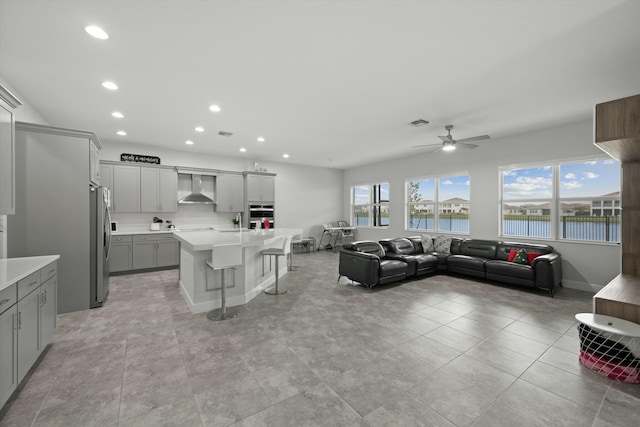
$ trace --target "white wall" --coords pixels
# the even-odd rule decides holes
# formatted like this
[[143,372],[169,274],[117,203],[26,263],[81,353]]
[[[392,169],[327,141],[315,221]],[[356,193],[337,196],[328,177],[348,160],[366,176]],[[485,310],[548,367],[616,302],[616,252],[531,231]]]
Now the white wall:
[[[260,166],[276,174],[276,214],[275,221],[277,227],[302,228],[304,236],[312,236],[319,240],[322,232],[321,224],[338,220],[343,211],[343,171],[332,169],[260,161]],[[253,170],[253,159],[232,158],[170,150],[143,144],[133,144],[101,140],[104,146],[100,154],[100,160],[119,161],[121,153],[145,154],[160,157],[163,165],[205,168],[233,171],[242,171]],[[177,214],[158,214],[163,220],[170,219],[179,224],[206,224],[231,226],[230,222],[234,214],[216,214],[211,206],[188,206],[180,205]],[[114,214],[115,219],[121,224],[148,224],[154,215],[147,213],[142,214]]]
[[[360,228],[357,232],[357,239],[376,239],[416,234],[405,229],[405,179],[418,177],[468,171],[471,179],[471,198],[470,238],[498,239],[499,189],[500,182],[498,168],[502,166],[539,162],[576,159],[606,155],[593,145],[593,124],[590,120],[581,122],[515,136],[480,142],[481,146],[474,150],[459,149],[451,153],[440,152],[431,154],[417,151],[414,156],[356,168],[345,171],[344,182],[344,217],[348,219],[350,207],[349,193],[352,185],[386,181],[390,183],[390,225],[388,229]],[[517,239],[523,241],[552,244],[563,256],[563,283],[568,287],[592,291],[599,289],[620,273],[621,251],[619,245]]]

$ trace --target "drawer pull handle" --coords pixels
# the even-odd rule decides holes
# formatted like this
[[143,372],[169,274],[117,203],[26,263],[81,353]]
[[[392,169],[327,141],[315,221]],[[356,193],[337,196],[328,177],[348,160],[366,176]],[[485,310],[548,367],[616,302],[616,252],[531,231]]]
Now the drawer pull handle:
[[34,281],[28,284],[29,287],[33,286],[39,283],[38,282],[37,280],[35,281]]
[[11,300],[9,299],[5,299],[1,301],[0,302],[0,306],[5,304],[9,302]]
[[55,268],[50,270],[46,273],[50,274],[54,273],[56,270]]

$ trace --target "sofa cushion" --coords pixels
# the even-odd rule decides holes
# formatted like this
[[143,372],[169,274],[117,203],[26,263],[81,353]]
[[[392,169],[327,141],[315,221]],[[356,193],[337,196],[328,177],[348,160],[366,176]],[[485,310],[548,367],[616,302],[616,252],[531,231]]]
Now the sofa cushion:
[[437,252],[450,253],[452,238],[448,236],[442,235],[436,235],[434,241],[434,245],[436,253]]
[[512,262],[517,264],[528,265],[529,265],[527,253],[524,249],[521,249],[517,251],[517,253]]
[[534,279],[534,271],[531,266],[500,260],[490,260],[485,263],[485,268],[488,276],[491,275],[513,277],[533,281]]
[[392,239],[386,242],[387,252],[391,252],[396,254],[405,255],[411,255],[415,253],[415,248],[412,242],[407,238],[395,238],[397,239]]
[[484,272],[484,265],[489,259],[472,256],[464,255],[450,255],[447,259],[447,266],[450,271],[454,271],[456,269],[475,270]]
[[495,259],[496,255],[496,250],[499,242],[491,240],[466,239],[461,242],[459,253],[465,255],[489,259]]
[[421,241],[424,254],[425,253],[430,253],[435,251],[435,247],[434,243],[433,236],[429,235],[422,235],[421,237]]
[[405,262],[397,260],[382,260],[380,263],[379,279],[378,284],[384,284],[404,279],[407,273],[407,265]]

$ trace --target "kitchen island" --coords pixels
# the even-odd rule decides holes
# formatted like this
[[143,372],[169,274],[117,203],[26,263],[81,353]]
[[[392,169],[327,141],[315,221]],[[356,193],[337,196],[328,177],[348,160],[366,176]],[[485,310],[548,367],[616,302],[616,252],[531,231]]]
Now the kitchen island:
[[[224,272],[227,291],[226,302],[228,307],[246,304],[275,281],[274,266],[268,258],[264,262],[264,275],[263,271],[263,258],[260,252],[267,248],[282,247],[286,238],[302,234],[302,229],[279,228],[275,229],[267,229],[228,231],[205,230],[201,231],[175,231],[174,236],[180,243],[180,290],[189,308],[192,313],[203,313],[221,306],[220,286],[222,271],[213,271],[207,267],[206,262],[211,260],[213,247],[237,243],[243,246],[243,264],[234,269],[228,269]],[[287,262],[280,262],[279,278],[287,274]],[[291,249],[286,247],[287,253]]]

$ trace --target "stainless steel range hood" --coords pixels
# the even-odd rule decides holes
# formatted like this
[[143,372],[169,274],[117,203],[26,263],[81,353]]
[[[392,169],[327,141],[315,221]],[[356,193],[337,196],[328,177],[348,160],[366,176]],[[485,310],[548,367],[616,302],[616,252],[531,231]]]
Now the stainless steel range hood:
[[191,174],[192,186],[191,193],[178,201],[179,204],[216,204],[216,202],[210,198],[202,194],[202,174]]

